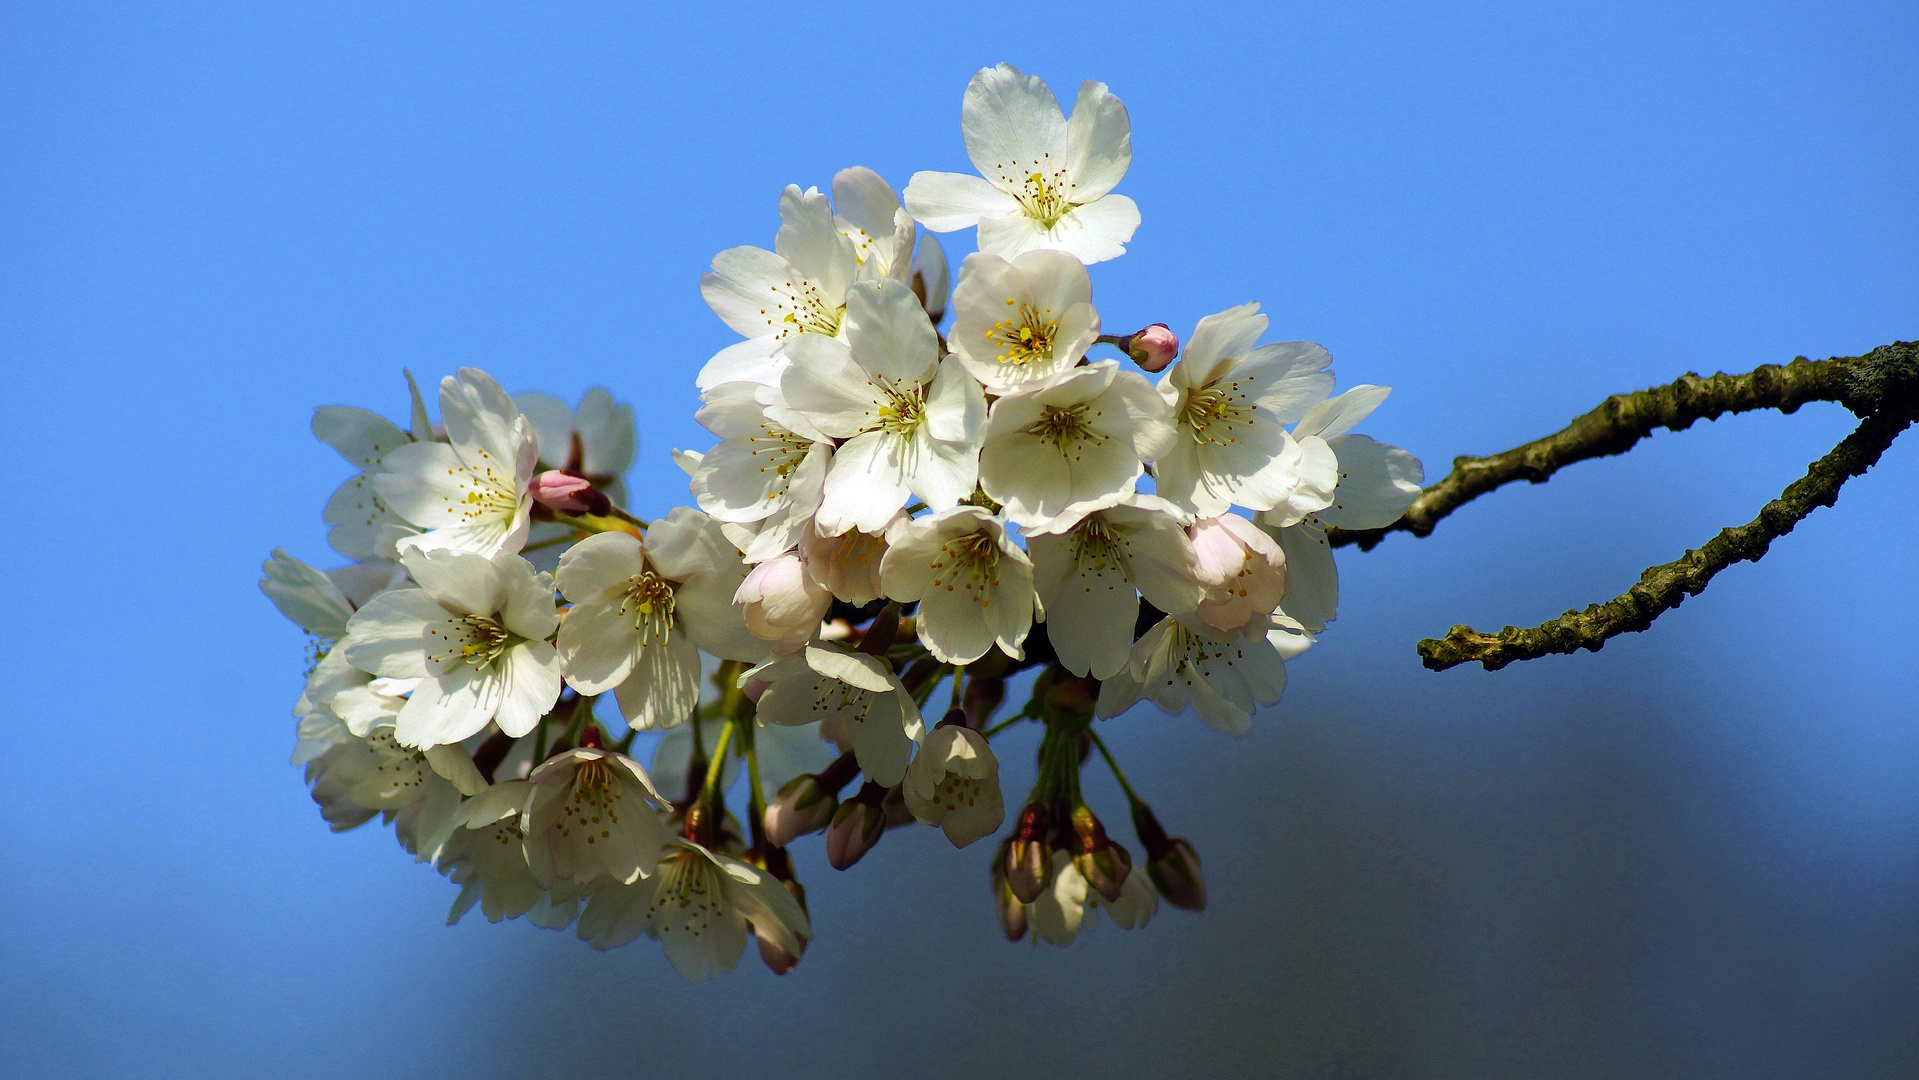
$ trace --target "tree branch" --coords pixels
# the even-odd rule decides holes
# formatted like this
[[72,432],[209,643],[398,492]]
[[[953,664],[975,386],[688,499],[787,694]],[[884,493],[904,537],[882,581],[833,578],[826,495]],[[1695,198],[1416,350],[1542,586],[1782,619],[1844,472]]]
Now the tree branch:
[[1802,358],[1783,368],[1768,364],[1745,376],[1684,377],[1669,386],[1612,398],[1561,433],[1489,459],[1460,458],[1453,473],[1413,505],[1428,504],[1418,518],[1412,510],[1393,527],[1425,536],[1440,517],[1479,494],[1521,477],[1541,482],[1566,463],[1624,451],[1657,426],[1680,430],[1700,418],[1764,407],[1790,412],[1807,400],[1836,400],[1864,419],[1859,427],[1744,526],[1724,529],[1702,548],[1644,572],[1638,585],[1608,603],[1592,605],[1528,630],[1510,626],[1493,636],[1460,624],[1444,638],[1422,640],[1417,647],[1426,667],[1438,671],[1475,660],[1491,671],[1515,661],[1585,649],[1596,651],[1613,635],[1646,630],[1659,615],[1702,591],[1718,572],[1735,562],[1759,560],[1775,538],[1787,534],[1816,507],[1833,505],[1844,482],[1873,466],[1890,444],[1919,414],[1919,347],[1899,341],[1861,357],[1812,362]]
[[1871,391],[1854,386],[1866,356],[1813,361],[1801,357],[1784,366],[1768,364],[1742,375],[1718,374],[1705,378],[1689,373],[1667,385],[1611,397],[1557,433],[1489,457],[1457,457],[1450,474],[1424,491],[1395,523],[1378,529],[1356,530],[1327,529],[1328,542],[1335,547],[1355,544],[1368,551],[1388,534],[1403,531],[1421,537],[1429,535],[1440,520],[1474,499],[1520,479],[1542,484],[1563,467],[1589,459],[1623,453],[1657,429],[1684,430],[1700,419],[1715,419],[1722,414],[1771,409],[1791,414],[1807,401],[1835,401],[1864,416],[1854,405]]

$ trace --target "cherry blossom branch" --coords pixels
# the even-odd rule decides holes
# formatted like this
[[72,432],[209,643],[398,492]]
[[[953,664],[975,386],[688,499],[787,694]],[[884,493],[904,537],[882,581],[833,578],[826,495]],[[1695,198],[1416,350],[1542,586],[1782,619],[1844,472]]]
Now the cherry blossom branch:
[[1393,526],[1360,534],[1328,530],[1333,544],[1359,543],[1364,551],[1392,530],[1428,535],[1438,520],[1472,498],[1522,477],[1538,484],[1567,463],[1624,452],[1658,426],[1680,431],[1698,419],[1768,407],[1790,413],[1809,400],[1836,401],[1864,419],[1858,428],[1745,525],[1722,530],[1712,541],[1678,560],[1645,570],[1638,585],[1606,604],[1596,604],[1528,630],[1510,626],[1493,636],[1456,625],[1445,638],[1422,640],[1417,647],[1426,667],[1438,671],[1475,660],[1491,671],[1516,661],[1585,649],[1596,651],[1614,635],[1645,630],[1660,614],[1703,590],[1715,574],[1733,563],[1761,559],[1772,540],[1789,532],[1817,506],[1832,506],[1843,483],[1873,466],[1892,441],[1919,415],[1919,347],[1897,341],[1861,356],[1812,362],[1801,357],[1785,367],[1766,365],[1745,375],[1686,376],[1666,386],[1612,398],[1559,433],[1490,458],[1457,458],[1453,473],[1423,494]]

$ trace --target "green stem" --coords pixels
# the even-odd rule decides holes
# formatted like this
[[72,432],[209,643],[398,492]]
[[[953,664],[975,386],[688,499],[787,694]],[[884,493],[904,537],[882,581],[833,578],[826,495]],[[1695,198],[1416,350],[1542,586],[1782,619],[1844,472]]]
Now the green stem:
[[961,664],[954,667],[952,677],[951,695],[949,709],[957,709],[962,707],[962,685],[967,665]]
[[988,739],[1012,726],[1030,718],[1027,713],[1022,712],[986,729],[981,735]]
[[1129,802],[1129,806],[1137,806],[1142,803],[1115,759],[1099,736],[1089,727],[1088,731],[1093,743],[1108,765]]
[[735,720],[728,719],[723,727],[715,747],[714,755],[709,763],[702,791],[702,802],[710,802],[718,789],[724,768],[725,757],[737,725]]
[[550,538],[529,544],[520,550],[523,553],[556,546],[574,541],[578,538],[577,533]]

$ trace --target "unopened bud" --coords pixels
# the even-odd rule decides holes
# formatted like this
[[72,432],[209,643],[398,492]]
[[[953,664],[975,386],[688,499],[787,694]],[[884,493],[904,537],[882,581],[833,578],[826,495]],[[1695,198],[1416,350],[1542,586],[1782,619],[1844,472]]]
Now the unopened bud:
[[1147,803],[1137,802],[1132,806],[1136,832],[1146,851],[1148,875],[1161,896],[1176,907],[1195,911],[1204,910],[1206,902],[1205,887],[1197,852],[1186,839],[1168,837]]
[[[784,948],[769,936],[761,932],[755,923],[755,932],[761,959],[775,975],[785,975],[795,968],[803,956],[808,940],[798,936],[799,953],[787,953]],[[805,892],[802,885],[789,877],[780,881],[801,907],[802,911],[806,910]]]
[[1022,810],[1015,829],[1004,850],[1004,873],[1013,895],[1023,904],[1032,904],[1051,882],[1053,866],[1048,834],[1051,826],[1050,816],[1044,807],[1038,804],[1029,804]]
[[553,470],[537,474],[530,482],[528,492],[536,502],[556,512],[570,514],[607,514],[610,509],[610,502],[605,494],[596,490],[590,480],[583,476],[562,470]]
[[1164,369],[1178,356],[1180,344],[1178,337],[1164,323],[1155,323],[1131,335],[1124,348],[1139,367],[1148,372],[1156,373]]
[[802,774],[783,785],[766,807],[763,820],[767,840],[775,846],[785,847],[798,837],[822,831],[833,821],[838,802],[834,793],[826,790],[815,774]]
[[1076,847],[1073,856],[1073,864],[1090,886],[1111,902],[1118,901],[1125,881],[1131,869],[1131,858],[1125,848],[1109,839],[1102,824],[1090,808],[1083,804],[1074,808],[1071,819]]
[[844,871],[858,862],[878,841],[885,831],[885,812],[882,805],[887,790],[869,780],[855,797],[840,804],[828,829],[826,844],[829,863],[835,869]]
[[1006,875],[1007,855],[1010,839],[1001,843],[992,860],[991,877],[996,906],[1003,931],[1010,942],[1017,942],[1024,937],[1028,928],[1027,906],[1014,895]]

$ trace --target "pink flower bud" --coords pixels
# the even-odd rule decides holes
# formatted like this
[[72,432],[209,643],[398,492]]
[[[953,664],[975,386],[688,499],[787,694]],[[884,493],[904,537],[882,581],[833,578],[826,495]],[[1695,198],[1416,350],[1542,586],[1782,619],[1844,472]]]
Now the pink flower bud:
[[537,474],[529,484],[529,493],[536,502],[556,512],[574,515],[605,512],[610,507],[606,495],[595,490],[591,482],[585,477],[559,470],[553,470]]
[[795,652],[811,640],[831,605],[832,596],[814,580],[798,554],[789,552],[761,562],[753,568],[736,592],[734,602],[743,606],[744,620],[750,632],[762,639],[776,642],[775,651],[782,654]]
[[840,804],[828,829],[826,844],[829,864],[838,870],[846,870],[859,861],[879,840],[885,830],[885,810],[881,807],[887,791],[869,780],[858,795]]
[[1128,339],[1126,350],[1140,368],[1148,372],[1156,373],[1164,369],[1178,356],[1180,343],[1178,338],[1164,323],[1155,323],[1137,332]]
[[816,775],[802,774],[782,786],[763,812],[767,842],[784,848],[796,838],[825,829],[834,818],[837,802],[833,793],[825,790]]

